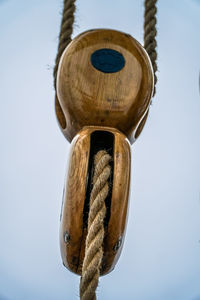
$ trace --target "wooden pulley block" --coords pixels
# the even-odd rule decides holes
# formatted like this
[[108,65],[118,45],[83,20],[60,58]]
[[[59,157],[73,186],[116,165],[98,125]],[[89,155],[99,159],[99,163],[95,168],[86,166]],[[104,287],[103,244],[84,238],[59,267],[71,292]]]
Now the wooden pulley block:
[[149,58],[145,50],[134,38],[127,34],[114,30],[98,29],[85,32],[76,37],[65,50],[61,58],[58,70],[57,81],[56,114],[62,131],[66,138],[72,143],[68,174],[66,179],[61,216],[60,239],[61,253],[64,265],[75,273],[80,274],[84,256],[89,206],[89,200],[92,184],[92,173],[94,156],[100,150],[106,150],[112,158],[111,164],[110,188],[109,193],[105,201],[107,210],[104,222],[105,234],[103,246],[104,254],[101,270],[101,275],[108,273],[113,269],[120,254],[124,238],[127,216],[130,176],[130,143],[134,142],[139,135],[144,125],[148,111],[154,87],[152,66]]

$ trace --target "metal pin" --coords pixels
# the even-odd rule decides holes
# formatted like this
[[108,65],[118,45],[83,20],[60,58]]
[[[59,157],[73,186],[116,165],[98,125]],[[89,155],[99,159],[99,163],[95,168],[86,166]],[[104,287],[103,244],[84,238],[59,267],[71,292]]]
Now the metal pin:
[[65,232],[64,235],[64,242],[68,244],[70,240],[70,236],[68,232]]
[[122,237],[120,237],[113,248],[113,249],[115,252],[121,247],[122,241]]

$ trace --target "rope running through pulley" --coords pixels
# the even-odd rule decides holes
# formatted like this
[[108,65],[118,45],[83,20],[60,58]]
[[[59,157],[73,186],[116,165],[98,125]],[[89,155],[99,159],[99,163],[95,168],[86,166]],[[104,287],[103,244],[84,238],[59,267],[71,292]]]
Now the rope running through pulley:
[[[62,99],[67,94],[63,91],[67,88],[67,84],[62,85],[62,76],[66,76],[66,82],[73,80],[71,72],[67,73],[62,65],[68,65],[69,70],[72,62],[68,63],[70,55],[76,55],[76,48],[80,38],[76,38],[74,45],[70,44],[73,30],[75,7],[75,0],[64,0],[58,47],[54,70],[54,85],[56,92],[55,100],[57,117],[61,128],[67,139],[71,141],[74,138],[72,155],[68,175],[68,180],[74,184],[66,183],[65,193],[64,197],[69,197],[73,198],[71,190],[73,188],[77,193],[80,188],[80,198],[82,197],[81,190],[82,185],[85,195],[83,200],[76,199],[78,204],[74,204],[73,200],[67,200],[66,211],[70,208],[73,212],[77,210],[77,214],[74,218],[74,229],[78,218],[78,205],[83,202],[82,207],[84,213],[81,220],[82,228],[78,228],[77,233],[81,230],[82,237],[79,238],[84,247],[80,246],[78,259],[69,252],[72,258],[72,264],[69,258],[65,263],[74,273],[81,274],[80,289],[80,296],[81,300],[96,300],[96,289],[98,285],[99,277],[113,268],[103,267],[110,258],[104,252],[109,242],[105,242],[105,237],[109,235],[108,219],[111,223],[112,208],[109,202],[114,196],[116,190],[112,190],[112,185],[116,182],[121,182],[125,179],[118,179],[121,173],[118,171],[118,163],[125,164],[124,160],[130,161],[129,156],[129,150],[126,150],[126,142],[124,138],[124,134],[128,136],[129,140],[133,142],[130,131],[127,127],[118,128],[118,123],[114,120],[112,124],[108,126],[105,120],[101,117],[99,122],[88,124],[86,116],[83,124],[79,125],[76,124],[77,120],[72,108],[68,109]],[[149,66],[148,57],[144,59],[149,77],[148,82],[154,82],[154,85],[150,83],[148,101],[137,125],[132,125],[131,130],[135,129],[135,140],[140,133],[145,123],[149,107],[151,95],[155,96],[157,79],[156,73],[157,69],[156,34],[157,34],[156,25],[156,0],[146,0],[144,4],[145,9],[144,16],[144,46],[150,58],[153,70],[152,81],[151,78],[151,66]],[[101,54],[104,60],[110,55],[110,47],[97,50],[92,54],[96,61],[91,61],[94,67],[101,71],[99,76],[104,76],[104,73],[112,74],[124,68],[123,55],[112,49],[112,56],[116,57],[115,64],[121,63],[121,66],[117,65],[118,70],[108,70],[102,69],[102,65],[96,65]],[[75,247],[79,242],[73,244],[73,238],[78,240],[78,233],[74,238],[70,230],[66,229],[61,233],[61,247]],[[101,35],[105,34],[110,42],[110,31],[97,30],[97,34],[93,33],[89,33],[85,40],[89,45],[90,37],[94,39]],[[122,238],[120,237],[111,251],[117,251],[121,245]],[[131,38],[131,42],[144,57],[147,55],[140,50],[136,41]],[[72,50],[68,49],[68,54],[64,55],[60,67],[59,65],[61,57],[69,43]],[[73,137],[80,131],[85,140],[78,138]],[[72,218],[68,216],[68,221],[62,221],[62,225],[66,227]],[[82,184],[81,176],[86,178],[86,184]],[[74,118],[70,124],[66,118]],[[109,119],[109,112],[105,109],[105,115],[107,114]],[[65,206],[62,213],[64,219],[65,214]],[[114,141],[110,142],[111,140],[110,136],[114,136]],[[129,167],[127,167],[127,176],[129,176]],[[74,105],[72,100],[69,100],[71,106]],[[112,105],[117,107],[117,104],[113,102]],[[116,32],[116,36],[123,34]],[[107,102],[113,101],[107,98]],[[122,145],[117,151],[118,145]],[[120,150],[123,152],[120,157]],[[96,128],[92,129],[93,124]],[[127,191],[129,185],[127,182]],[[107,142],[109,146],[105,146]],[[124,197],[128,197],[128,193]],[[57,82],[60,82],[57,87]]]

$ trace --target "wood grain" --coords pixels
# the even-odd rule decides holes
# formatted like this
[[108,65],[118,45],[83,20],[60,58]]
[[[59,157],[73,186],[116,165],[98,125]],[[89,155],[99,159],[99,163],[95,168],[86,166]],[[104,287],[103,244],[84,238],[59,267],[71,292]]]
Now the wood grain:
[[[61,253],[63,264],[67,267],[72,271],[76,273],[80,273],[80,262],[81,250],[83,239],[84,232],[83,227],[83,213],[85,197],[86,188],[86,184],[88,164],[89,154],[90,136],[88,136],[81,134],[75,137],[71,146],[71,151],[66,181],[63,198],[63,202],[61,215],[60,234],[60,243]],[[69,237],[69,239],[66,243],[65,238],[66,233]]]
[[[85,238],[87,234],[87,227],[83,222],[83,216],[87,179],[87,173],[90,151],[90,139],[91,135],[94,131],[103,130],[110,132],[114,135],[113,154],[113,183],[111,187],[112,193],[110,207],[110,215],[108,223],[105,228],[104,250],[104,254],[101,273],[103,275],[111,271],[114,267],[120,255],[124,239],[126,225],[129,193],[130,171],[130,146],[126,136],[116,129],[105,127],[91,127],[84,127],[75,138],[72,144],[68,175],[66,179],[60,230],[60,245],[63,262],[66,267],[77,274],[81,274],[81,269],[84,256],[85,242]],[[67,232],[69,240],[64,239]]]
[[[59,66],[57,80],[57,86],[56,111],[59,123],[64,134],[69,141],[85,126],[106,126],[116,128],[126,135],[130,141],[132,143],[139,134],[141,130],[136,133],[137,129],[142,121],[144,126],[145,119],[144,117],[148,110],[153,90],[153,76],[152,67],[148,55],[142,46],[133,38],[129,35],[118,31],[102,29],[98,29],[83,33],[74,39],[65,50],[62,56]],[[91,64],[91,56],[96,50],[104,48],[115,50],[122,54],[125,60],[125,65],[120,71],[113,73],[105,73],[98,70]]]
[[116,131],[115,134],[115,138],[113,156],[114,164],[112,197],[111,202],[111,211],[110,218],[105,238],[104,245],[103,272],[105,274],[113,270],[120,256],[124,241],[127,217],[129,198],[130,173],[131,159],[130,150],[130,146],[128,141],[125,136],[120,133]]

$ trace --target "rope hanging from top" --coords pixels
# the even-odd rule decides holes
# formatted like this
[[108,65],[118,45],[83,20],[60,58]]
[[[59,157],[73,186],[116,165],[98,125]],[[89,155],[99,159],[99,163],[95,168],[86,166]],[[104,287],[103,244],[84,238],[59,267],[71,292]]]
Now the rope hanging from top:
[[55,61],[54,72],[53,71],[54,81],[54,87],[56,91],[56,82],[58,67],[60,59],[64,50],[71,41],[71,38],[73,30],[74,20],[75,4],[75,0],[64,0],[64,3],[62,15],[62,19],[60,29],[59,40],[57,54]]
[[[94,158],[94,164],[93,187],[90,196],[90,204],[88,222],[88,233],[86,238],[85,253],[82,270],[82,274],[80,284],[80,296],[82,300],[96,300],[96,295],[95,291],[98,285],[103,255],[104,224],[104,220],[106,212],[105,200],[109,191],[108,179],[109,179],[111,170],[109,164],[112,158],[110,156],[106,151],[99,151]],[[145,0],[144,27],[144,47],[149,55],[152,63],[154,74],[154,95],[155,97],[157,77],[156,75],[157,67],[157,57],[156,46],[157,48],[156,36],[157,32],[156,27],[156,14],[157,10],[156,5],[157,0]],[[54,73],[54,86],[56,90],[56,80],[59,62],[62,54],[67,45],[71,42],[71,38],[73,30],[75,7],[75,0],[64,0],[64,3],[59,38],[58,50],[55,62]]]
[[156,6],[157,0],[145,0],[144,24],[144,47],[146,50],[151,60],[154,73],[154,92],[153,96],[155,96],[156,91],[157,75],[156,77],[157,67],[157,54],[156,50],[157,44],[156,38],[157,32],[156,26],[157,20],[156,18],[157,8]]

